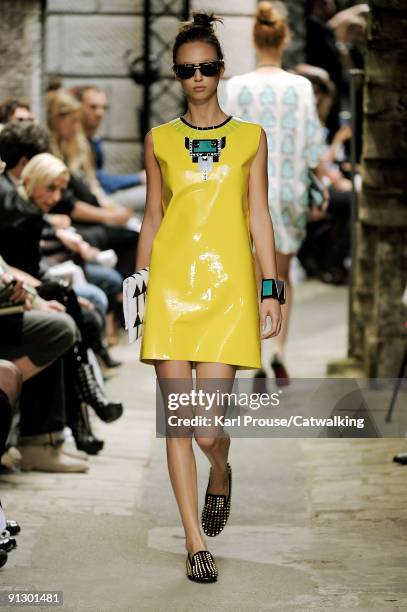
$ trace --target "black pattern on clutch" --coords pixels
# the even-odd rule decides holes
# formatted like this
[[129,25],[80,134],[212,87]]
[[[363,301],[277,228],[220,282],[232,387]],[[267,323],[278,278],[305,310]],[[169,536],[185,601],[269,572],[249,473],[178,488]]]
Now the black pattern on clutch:
[[149,271],[148,266],[135,273],[123,281],[123,308],[125,324],[125,329],[128,330],[129,340],[130,343],[140,338],[142,334],[145,309]]

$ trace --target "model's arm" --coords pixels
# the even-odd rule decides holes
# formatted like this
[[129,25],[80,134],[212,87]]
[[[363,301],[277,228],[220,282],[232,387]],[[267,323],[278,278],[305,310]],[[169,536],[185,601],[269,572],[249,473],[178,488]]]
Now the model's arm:
[[144,145],[145,155],[145,166],[147,178],[147,186],[146,205],[144,215],[137,246],[136,267],[137,271],[149,265],[153,241],[160,225],[163,216],[162,205],[162,181],[161,170],[154,154],[151,130],[146,136]]
[[[250,227],[261,271],[262,278],[272,278],[277,279],[277,268],[275,251],[274,232],[268,206],[267,141],[264,130],[262,129],[258,151],[250,167],[249,186]],[[270,315],[272,324],[271,330],[267,334],[263,334],[262,338],[269,338],[278,335],[281,327],[282,316],[279,301],[273,298],[265,298],[260,306],[260,317],[262,330],[266,329],[266,319]]]

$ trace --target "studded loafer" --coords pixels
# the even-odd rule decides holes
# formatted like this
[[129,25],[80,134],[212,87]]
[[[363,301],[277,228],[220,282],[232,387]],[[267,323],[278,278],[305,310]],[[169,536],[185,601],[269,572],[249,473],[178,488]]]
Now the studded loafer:
[[209,582],[213,582],[217,581],[218,573],[212,554],[206,550],[202,550],[197,552],[191,557],[189,553],[188,553],[186,561],[186,573],[188,578],[193,581],[202,583]]
[[230,514],[231,506],[232,471],[230,464],[226,463],[229,471],[229,490],[228,495],[214,494],[208,493],[210,478],[210,476],[205,496],[205,503],[202,512],[201,520],[204,533],[212,538],[217,535],[222,531],[226,524]]

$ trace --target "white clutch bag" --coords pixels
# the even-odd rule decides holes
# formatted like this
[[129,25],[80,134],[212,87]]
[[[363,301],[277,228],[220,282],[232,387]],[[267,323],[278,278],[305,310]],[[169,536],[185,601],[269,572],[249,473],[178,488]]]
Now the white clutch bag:
[[147,289],[149,270],[148,266],[135,273],[123,281],[123,308],[125,328],[128,332],[129,343],[133,342],[141,337],[142,333],[144,318],[145,304]]

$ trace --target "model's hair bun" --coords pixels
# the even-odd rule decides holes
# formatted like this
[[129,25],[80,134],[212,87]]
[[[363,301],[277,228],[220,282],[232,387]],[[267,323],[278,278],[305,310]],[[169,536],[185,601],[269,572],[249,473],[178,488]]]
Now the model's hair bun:
[[208,13],[204,12],[194,11],[192,14],[192,22],[188,22],[192,27],[196,26],[213,30],[213,24],[217,22],[222,22],[224,21],[213,13]]
[[254,34],[254,42],[259,47],[279,47],[289,34],[288,26],[284,17],[279,10],[274,9],[271,2],[263,0],[258,5],[255,17]]
[[208,13],[200,11],[194,11],[192,14],[192,20],[181,23],[173,47],[173,60],[175,64],[178,50],[183,43],[198,42],[205,42],[215,47],[219,61],[223,59],[223,52],[219,41],[215,33],[213,25],[217,22],[223,23],[222,19],[212,13]]
[[264,25],[274,25],[276,22],[276,16],[278,19],[278,16],[274,10],[270,2],[264,1],[259,3],[256,13],[256,20],[259,24]]
[[197,29],[202,30],[206,30],[209,32],[214,33],[214,29],[213,24],[217,22],[223,23],[223,19],[217,16],[213,13],[209,13],[194,11],[192,14],[192,20],[181,23],[179,30],[179,32],[184,32]]

